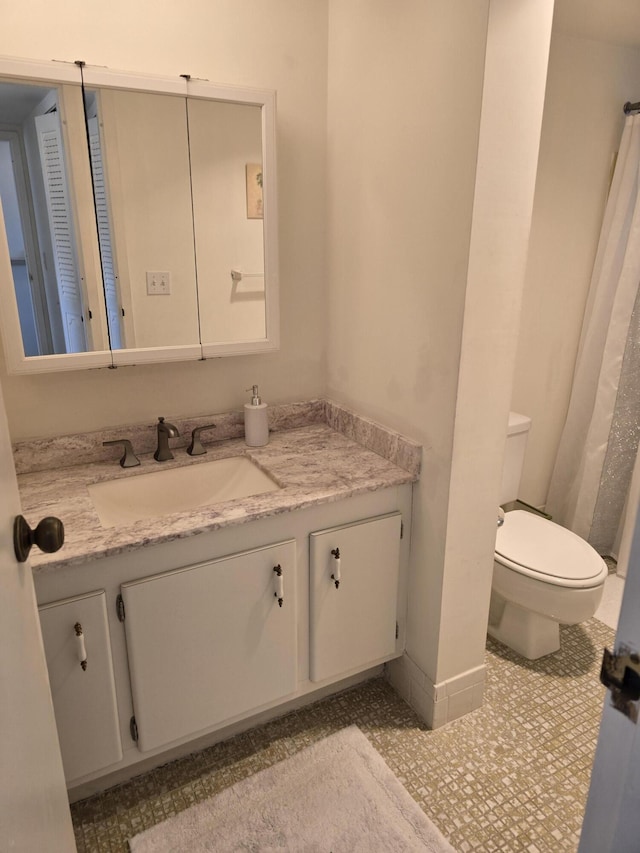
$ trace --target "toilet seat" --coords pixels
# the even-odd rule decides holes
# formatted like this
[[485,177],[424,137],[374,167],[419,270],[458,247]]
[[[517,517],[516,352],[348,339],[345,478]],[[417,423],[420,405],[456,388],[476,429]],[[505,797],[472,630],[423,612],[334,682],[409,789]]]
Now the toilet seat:
[[498,528],[495,549],[495,559],[504,566],[517,572],[545,583],[567,588],[592,588],[603,584],[608,572],[607,566],[591,545],[571,531],[538,515],[522,510],[506,512],[504,524]]

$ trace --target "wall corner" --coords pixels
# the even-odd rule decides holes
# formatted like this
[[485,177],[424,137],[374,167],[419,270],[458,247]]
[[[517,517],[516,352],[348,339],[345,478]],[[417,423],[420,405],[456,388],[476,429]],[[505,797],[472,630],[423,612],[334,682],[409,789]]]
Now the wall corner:
[[402,656],[385,664],[385,676],[392,687],[430,729],[436,729],[481,707],[483,702],[486,668],[484,664],[438,684],[434,684],[406,653]]

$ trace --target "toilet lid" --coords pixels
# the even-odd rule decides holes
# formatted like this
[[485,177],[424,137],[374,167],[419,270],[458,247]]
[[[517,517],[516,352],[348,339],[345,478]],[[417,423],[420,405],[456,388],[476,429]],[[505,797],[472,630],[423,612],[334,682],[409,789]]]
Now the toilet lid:
[[505,514],[505,523],[498,529],[496,541],[496,557],[506,565],[525,574],[543,576],[554,582],[574,586],[596,584],[607,575],[606,564],[593,548],[583,539],[567,529],[542,517],[526,511],[516,510]]

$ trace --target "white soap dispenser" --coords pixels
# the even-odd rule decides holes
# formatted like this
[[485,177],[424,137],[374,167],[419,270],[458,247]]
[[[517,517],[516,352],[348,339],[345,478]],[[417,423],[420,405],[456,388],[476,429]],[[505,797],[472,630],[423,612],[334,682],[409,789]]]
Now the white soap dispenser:
[[248,446],[257,447],[267,445],[269,438],[269,434],[267,410],[267,404],[263,403],[258,393],[258,385],[253,385],[251,390],[252,394],[251,402],[244,405],[245,442]]

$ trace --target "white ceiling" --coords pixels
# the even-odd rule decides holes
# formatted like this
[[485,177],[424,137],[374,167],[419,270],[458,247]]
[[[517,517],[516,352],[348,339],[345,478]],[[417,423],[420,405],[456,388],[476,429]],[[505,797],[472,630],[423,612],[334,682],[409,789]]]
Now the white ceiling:
[[633,46],[640,46],[640,0],[555,0],[554,27],[561,31],[585,38]]

